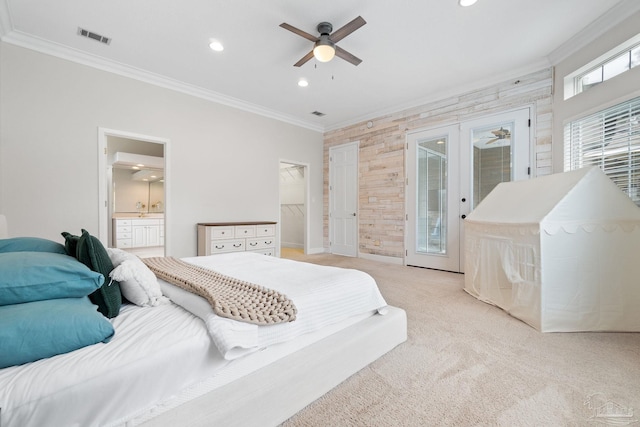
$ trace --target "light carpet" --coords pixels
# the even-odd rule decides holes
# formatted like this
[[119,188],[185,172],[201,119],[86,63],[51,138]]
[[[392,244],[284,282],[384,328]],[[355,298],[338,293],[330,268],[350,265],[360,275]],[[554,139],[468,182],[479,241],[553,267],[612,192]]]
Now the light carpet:
[[362,270],[374,276],[388,304],[406,309],[408,317],[408,341],[351,377],[284,423],[281,427],[314,426],[595,426],[640,424],[640,333],[541,333],[498,308],[479,301],[463,291],[464,275],[325,254],[306,256],[297,251],[282,250],[282,256],[308,262]]

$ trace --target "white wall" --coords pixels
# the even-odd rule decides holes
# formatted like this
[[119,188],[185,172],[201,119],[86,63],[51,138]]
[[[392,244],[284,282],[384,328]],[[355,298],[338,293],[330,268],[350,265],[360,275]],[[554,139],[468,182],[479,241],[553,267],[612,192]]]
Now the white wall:
[[563,132],[564,124],[574,119],[581,117],[640,95],[640,67],[634,68],[571,98],[564,100],[564,77],[585,65],[636,35],[640,32],[640,12],[636,12],[585,47],[575,52],[564,59],[555,66],[555,87],[553,105],[554,122],[553,129],[553,172],[562,172],[564,155]]
[[279,158],[292,158],[309,164],[310,196],[310,247],[322,249],[322,134],[317,132],[64,60],[5,43],[0,43],[0,211],[7,215],[11,236],[27,235],[43,237],[61,241],[60,231],[79,233],[82,227],[98,235],[98,127],[169,139],[168,162],[170,170],[167,222],[167,255],[180,256],[196,255],[196,223],[212,221],[279,220]]

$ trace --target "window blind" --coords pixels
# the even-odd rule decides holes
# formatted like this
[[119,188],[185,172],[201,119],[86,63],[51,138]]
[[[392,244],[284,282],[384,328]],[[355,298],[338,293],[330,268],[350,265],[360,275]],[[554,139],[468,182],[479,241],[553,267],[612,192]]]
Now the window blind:
[[565,171],[578,169],[584,167],[594,165],[599,167],[640,207],[640,97],[623,103],[571,122],[565,126],[564,138],[565,142]]

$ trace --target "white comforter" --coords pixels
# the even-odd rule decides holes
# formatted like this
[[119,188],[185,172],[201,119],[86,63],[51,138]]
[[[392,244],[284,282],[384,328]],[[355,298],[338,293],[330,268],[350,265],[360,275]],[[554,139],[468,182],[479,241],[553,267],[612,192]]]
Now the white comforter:
[[200,257],[182,258],[187,262],[214,270],[226,275],[279,291],[292,299],[298,310],[296,321],[264,326],[254,325],[217,316],[205,299],[161,280],[162,291],[174,302],[201,318],[205,323],[214,343],[225,359],[231,360],[268,346],[293,339],[301,335],[344,320],[352,316],[368,312],[383,311],[386,304],[373,278],[362,271],[304,263],[247,252],[241,252]]

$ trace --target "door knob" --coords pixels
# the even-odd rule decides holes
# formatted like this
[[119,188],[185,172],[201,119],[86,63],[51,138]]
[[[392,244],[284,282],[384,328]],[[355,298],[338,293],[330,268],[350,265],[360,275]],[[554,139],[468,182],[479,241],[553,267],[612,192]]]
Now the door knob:
[[460,218],[465,219],[466,217],[466,215],[464,214],[460,216],[462,217]]
[[461,202],[466,202],[466,198],[463,197],[461,200]]
[[355,217],[356,215],[356,213],[351,214]]

